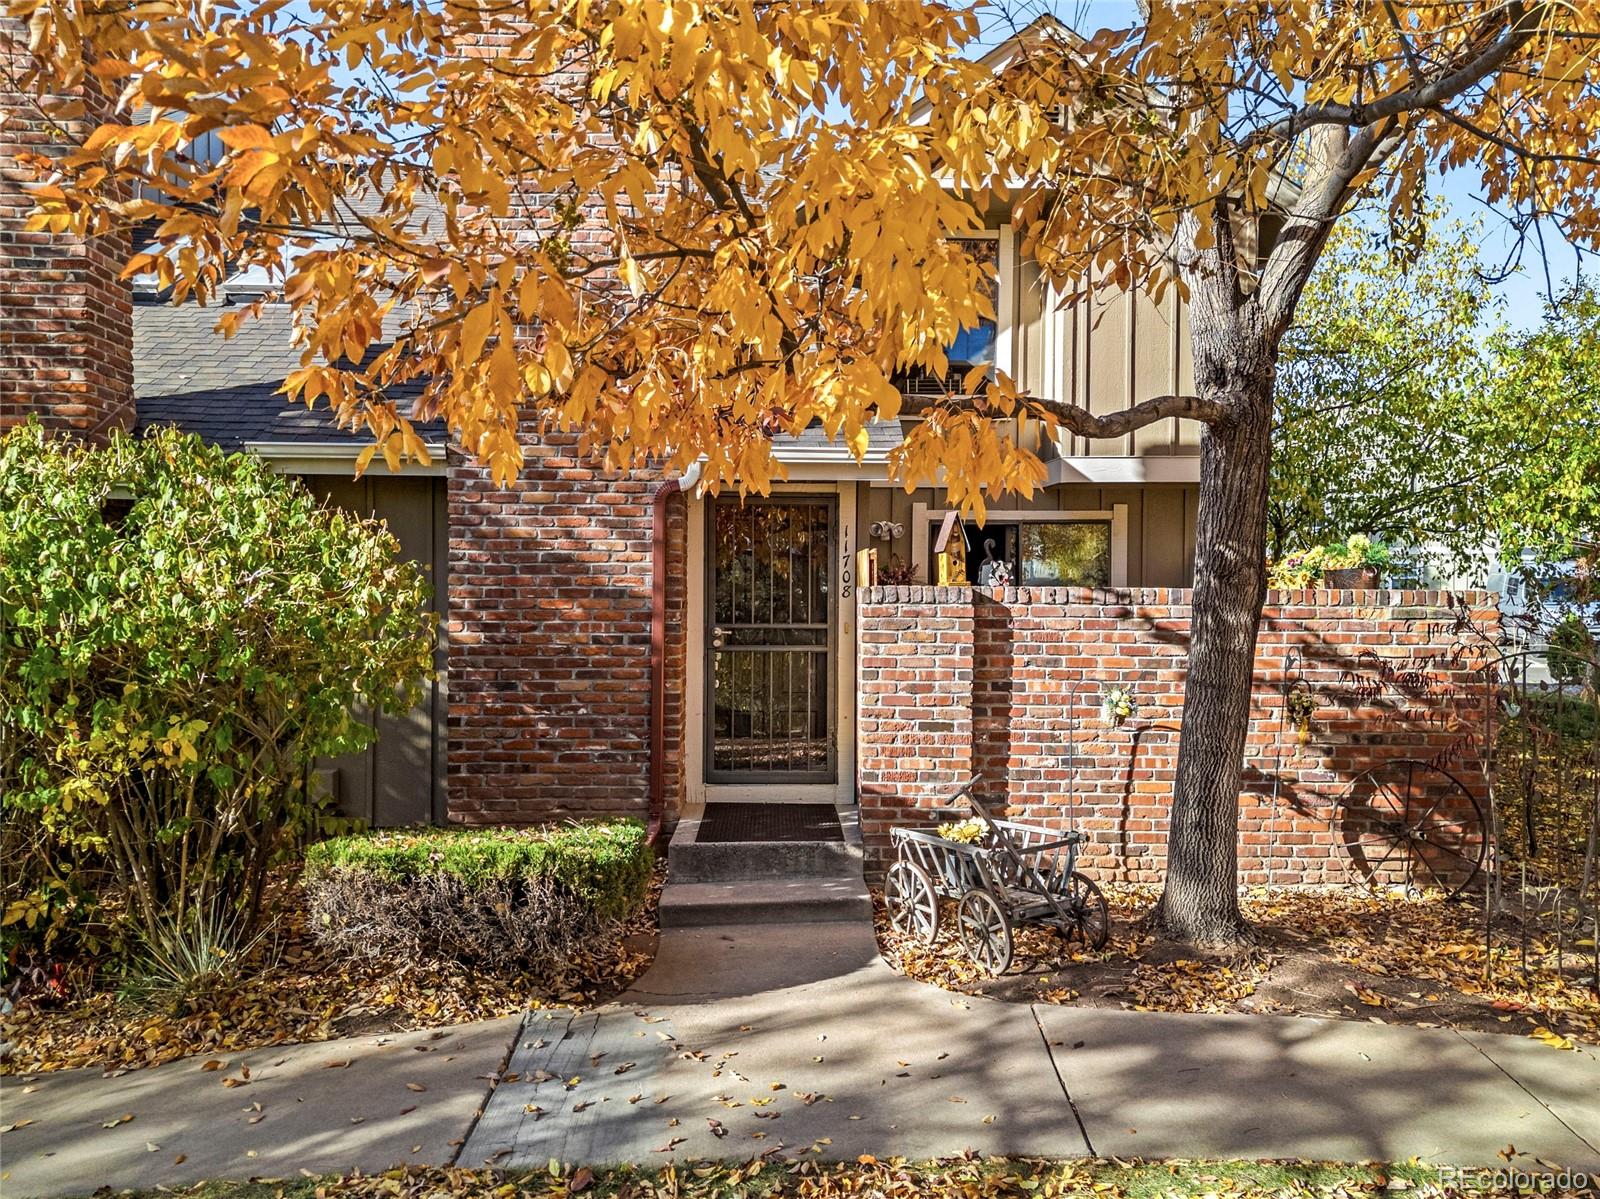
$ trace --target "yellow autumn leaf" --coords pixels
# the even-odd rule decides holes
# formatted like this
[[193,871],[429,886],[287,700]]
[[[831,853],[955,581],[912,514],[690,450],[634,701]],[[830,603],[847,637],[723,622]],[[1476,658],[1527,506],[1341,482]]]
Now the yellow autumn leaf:
[[217,131],[217,136],[229,149],[240,150],[261,149],[271,145],[272,135],[268,130],[256,124],[226,125]]
[[460,359],[464,363],[474,363],[480,359],[488,336],[497,321],[496,305],[492,296],[471,309],[462,321],[461,330]]

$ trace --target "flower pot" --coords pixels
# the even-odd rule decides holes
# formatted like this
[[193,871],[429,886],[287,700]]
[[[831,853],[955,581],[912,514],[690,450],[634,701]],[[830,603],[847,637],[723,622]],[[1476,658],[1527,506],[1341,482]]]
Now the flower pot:
[[1323,586],[1332,589],[1377,589],[1380,585],[1380,573],[1377,567],[1369,565],[1364,566],[1327,570],[1323,577]]

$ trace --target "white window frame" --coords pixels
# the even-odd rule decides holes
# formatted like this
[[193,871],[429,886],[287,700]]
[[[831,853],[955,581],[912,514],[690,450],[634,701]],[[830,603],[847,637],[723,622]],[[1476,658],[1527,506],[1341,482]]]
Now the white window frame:
[[1005,372],[1014,382],[1020,379],[1022,363],[1017,360],[1019,342],[1016,319],[1018,298],[1015,263],[1015,231],[1009,223],[996,228],[959,235],[956,239],[965,241],[996,240],[997,274],[995,368]]

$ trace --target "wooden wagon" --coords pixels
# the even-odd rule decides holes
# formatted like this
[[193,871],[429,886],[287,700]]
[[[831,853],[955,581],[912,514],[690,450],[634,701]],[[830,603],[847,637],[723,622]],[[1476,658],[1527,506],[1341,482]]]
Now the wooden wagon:
[[940,899],[956,900],[957,929],[966,954],[990,975],[1001,975],[1010,966],[1014,950],[1013,927],[1021,923],[1055,927],[1068,939],[1096,951],[1104,946],[1109,932],[1109,912],[1097,884],[1075,869],[1078,849],[1089,838],[1077,830],[1065,833],[1000,818],[973,793],[974,777],[951,798],[965,798],[985,826],[981,838],[970,842],[947,839],[936,831],[896,828],[891,833],[897,855],[886,876],[885,901],[891,923],[898,931],[930,944],[940,931]]

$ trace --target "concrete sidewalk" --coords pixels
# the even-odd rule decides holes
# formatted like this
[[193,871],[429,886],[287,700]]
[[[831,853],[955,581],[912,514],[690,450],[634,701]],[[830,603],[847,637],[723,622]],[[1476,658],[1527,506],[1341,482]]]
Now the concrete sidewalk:
[[[744,1160],[763,1153],[929,1157],[971,1151],[988,1154],[1423,1159],[1458,1165],[1553,1164],[1600,1173],[1600,1054],[1558,1051],[1530,1039],[1289,1017],[1174,1015],[1018,1005],[952,995],[896,976],[878,957],[870,926],[844,922],[680,930],[664,934],[656,964],[622,1000],[592,1013],[543,1013],[462,1028],[256,1051],[229,1057],[227,1070],[205,1071],[197,1058],[108,1080],[92,1070],[3,1081],[3,1139],[0,1190],[9,1199],[218,1178],[276,1177],[413,1163],[542,1168],[549,1161],[657,1165],[709,1157]],[[506,1081],[492,1087],[509,1053]]]
[[571,1018],[534,1017],[511,1064],[523,1081],[497,1091],[460,1156],[462,1165],[536,1166],[548,1160],[649,1164],[704,1157],[741,1158],[774,1151],[848,1160],[863,1152],[930,1157],[971,1151],[986,1154],[1429,1160],[1462,1165],[1536,1164],[1535,1159],[1600,1173],[1600,1056],[1591,1050],[1564,1053],[1526,1038],[1290,1017],[1185,1015],[1017,1005],[953,995],[897,976],[879,958],[870,928],[840,923],[727,927],[673,933],[624,1006]]
[[[446,1165],[457,1155],[511,1049],[523,1018],[516,1017],[438,1030],[346,1039],[192,1058],[108,1079],[95,1069],[4,1079],[0,1091],[0,1178],[0,1194],[11,1197],[90,1194],[98,1189],[181,1184],[207,1178],[296,1177],[302,1169],[317,1173],[383,1169],[406,1162]],[[208,1059],[226,1063],[223,1068],[205,1070]]]
[[814,1152],[827,1159],[851,1159],[863,1153],[931,1157],[972,1148],[994,1154],[1083,1155],[1089,1150],[1058,1082],[1039,1026],[1028,1006],[968,1000],[895,976],[878,958],[870,926],[836,922],[688,929],[664,937],[657,962],[619,1007],[568,1019],[533,1017],[510,1067],[523,1081],[499,1088],[460,1157],[461,1165],[515,1165],[560,1160],[652,1164],[703,1157],[749,1158],[765,1152]]

